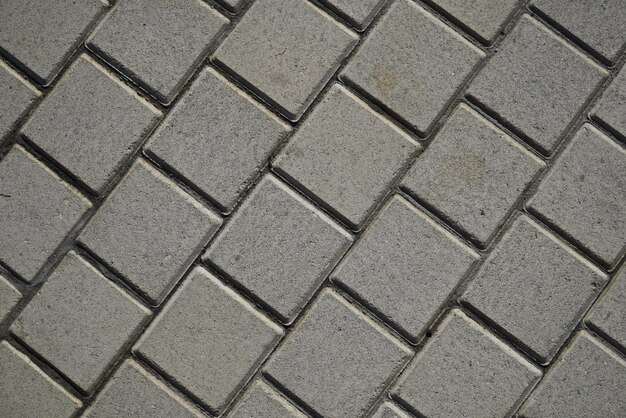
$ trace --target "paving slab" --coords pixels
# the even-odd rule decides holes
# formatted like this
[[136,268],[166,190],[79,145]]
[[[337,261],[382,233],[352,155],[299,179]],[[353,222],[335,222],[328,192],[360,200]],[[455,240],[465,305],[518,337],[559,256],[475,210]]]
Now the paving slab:
[[250,387],[242,397],[240,401],[231,411],[227,416],[230,418],[263,418],[267,417],[280,418],[306,418],[306,415],[299,410],[280,393],[259,377]]
[[588,324],[604,336],[613,341],[626,353],[626,327],[623,325],[626,324],[626,293],[626,268],[624,268],[616,274],[606,292],[594,306],[588,315],[586,320]]
[[438,417],[497,417],[510,416],[541,377],[541,371],[522,357],[487,330],[455,308],[439,326],[437,332],[418,354],[399,380],[392,392],[392,396],[400,401],[419,416]]
[[22,295],[7,279],[0,275],[0,324],[4,321],[20,299],[21,299]]
[[605,91],[591,112],[592,116],[611,131],[616,132],[619,137],[626,142],[626,69],[623,67]]
[[372,418],[412,418],[410,415],[391,402],[387,401],[378,407],[372,416]]
[[13,129],[18,121],[27,111],[30,107],[42,94],[19,74],[2,61],[0,61],[0,89],[3,93],[0,99],[0,108],[4,109],[0,115],[0,145]]
[[363,31],[371,22],[386,2],[386,0],[320,0],[323,4],[346,20],[359,31]]
[[420,134],[426,134],[430,129],[464,82],[485,54],[437,18],[413,1],[407,0],[395,1],[368,36],[342,72],[341,78],[365,93],[369,97],[403,120]]

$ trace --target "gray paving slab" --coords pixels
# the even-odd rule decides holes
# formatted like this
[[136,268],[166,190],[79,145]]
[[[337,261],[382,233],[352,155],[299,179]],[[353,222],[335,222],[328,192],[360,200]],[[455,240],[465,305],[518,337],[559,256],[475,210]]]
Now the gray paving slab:
[[275,389],[263,380],[259,378],[253,383],[242,397],[240,401],[231,411],[227,416],[230,418],[263,418],[267,417],[280,418],[305,418],[306,416],[282,395]]
[[[315,411],[325,416],[346,417],[362,416],[370,409],[383,389],[401,370],[412,355],[412,351],[333,290],[325,289],[319,295],[302,321],[296,324],[294,330],[271,358],[264,370],[267,375]],[[344,383],[349,378],[350,384]]]
[[[338,68],[342,61],[354,47],[358,39],[356,34],[333,19],[307,0],[256,0],[239,23],[217,50],[212,59],[221,66],[234,74],[249,87],[275,106],[289,119],[295,121],[299,119]],[[306,43],[302,44],[302,39],[307,39]]]
[[565,133],[606,75],[606,71],[538,21],[528,15],[524,15],[499,48],[498,51],[474,79],[468,90],[469,96],[496,115],[502,122],[516,130],[545,155],[551,155]]
[[161,116],[161,112],[148,103],[87,55],[82,54],[70,67],[51,92],[37,108],[20,132],[62,166],[93,192],[100,193],[111,181],[120,170],[120,166],[124,164],[138,148]]
[[431,340],[426,344],[403,374],[391,394],[420,416],[437,417],[497,417],[510,416],[541,377],[541,371],[488,331],[459,310],[454,309],[444,320]]
[[0,146],[3,141],[15,127],[18,121],[27,111],[30,107],[42,94],[19,74],[2,61],[0,61],[0,90],[3,92],[0,98],[0,108],[2,108],[2,113],[0,113]]
[[588,324],[604,336],[613,341],[626,353],[626,327],[623,326],[626,324],[626,293],[626,268],[622,268],[621,272],[616,273],[604,295],[596,303],[588,315],[586,320]]
[[617,134],[622,140],[626,141],[626,69],[623,68],[613,80],[591,112],[592,116],[599,120],[606,127],[612,131],[617,132]]
[[290,127],[245,93],[212,69],[205,69],[155,132],[146,147],[148,153],[180,174],[218,204],[224,212],[230,212],[240,196],[250,185],[268,161],[275,148],[290,131]]
[[184,191],[170,179],[141,159],[136,162],[79,236],[79,240],[100,259],[125,278],[152,303],[159,304],[179,280],[221,225],[221,219],[214,213]]
[[0,275],[0,324],[4,321],[20,299],[21,299],[22,295],[7,279]]
[[342,72],[341,77],[349,83],[356,86],[375,101],[398,116],[419,133],[424,134],[430,130],[438,117],[485,54],[479,49],[416,3],[409,0],[399,0],[394,2],[390,8],[371,32]]
[[359,31],[363,31],[370,23],[386,2],[386,0],[320,0],[323,4],[346,20]]
[[416,342],[430,323],[437,315],[442,305],[475,261],[479,258],[478,254],[407,201],[396,195],[389,202],[332,274],[332,280],[340,284],[358,299],[370,307],[412,341]]
[[189,275],[136,345],[135,351],[191,394],[212,412],[220,414],[240,389],[246,383],[282,337],[283,330],[248,302],[205,270],[197,266]]
[[110,63],[126,76],[138,84],[164,104],[169,104],[218,39],[229,20],[202,0],[169,0],[165,2],[155,2],[151,0],[121,0],[107,17],[98,27],[88,41],[86,46]]
[[372,418],[412,418],[410,415],[391,402],[387,401],[378,407],[372,416]]
[[335,222],[273,176],[268,174],[261,181],[204,254],[204,260],[210,262],[268,306],[281,321],[290,323],[310,299],[352,243],[352,237]]

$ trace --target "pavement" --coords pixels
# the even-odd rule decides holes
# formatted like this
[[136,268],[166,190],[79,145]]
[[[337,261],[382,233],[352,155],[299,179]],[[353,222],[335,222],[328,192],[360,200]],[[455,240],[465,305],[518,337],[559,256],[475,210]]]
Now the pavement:
[[626,413],[626,71],[626,9],[622,0],[149,0],[0,0],[0,403],[1,417],[403,417],[625,417]]

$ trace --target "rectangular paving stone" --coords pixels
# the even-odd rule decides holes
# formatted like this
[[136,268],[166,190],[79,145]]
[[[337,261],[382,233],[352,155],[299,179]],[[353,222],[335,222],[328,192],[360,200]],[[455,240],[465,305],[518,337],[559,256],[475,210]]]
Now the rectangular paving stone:
[[292,137],[287,145],[272,164],[274,169],[334,212],[353,229],[358,229],[383,198],[402,169],[421,147],[417,143],[340,84],[334,84]]
[[468,95],[490,112],[494,113],[503,124],[510,126],[545,155],[551,155],[565,133],[580,111],[608,73],[602,68],[529,15],[524,15],[493,56],[472,82],[468,90]]
[[16,123],[26,112],[29,108],[42,94],[15,71],[8,66],[4,62],[0,61],[0,90],[3,94],[0,98],[0,107],[2,111],[0,114],[0,146],[3,141],[14,128]]
[[254,2],[234,29],[220,46],[212,58],[216,63],[229,71],[265,100],[278,107],[283,114],[292,121],[297,121],[335,72],[344,59],[354,47],[358,39],[357,35],[339,23],[308,1],[302,0],[259,0]]
[[151,373],[144,368],[136,361],[131,359],[124,362],[100,392],[94,402],[81,417],[98,418],[123,417],[150,418],[163,418],[178,417],[182,418],[205,417],[200,411]]
[[617,134],[624,142],[626,139],[626,67],[623,67],[618,74],[605,91],[591,113],[592,117],[600,121],[601,124]]
[[332,274],[331,279],[346,288],[348,292],[378,313],[384,320],[388,321],[411,341],[416,342],[431,320],[435,318],[441,306],[473,263],[480,256],[401,197],[396,195],[388,203]]
[[189,195],[171,180],[146,162],[139,159],[94,216],[79,237],[80,242],[111,268],[129,281],[131,285],[152,303],[159,304],[182,276],[221,224],[221,218]]
[[585,124],[580,129],[540,185],[538,190],[529,203],[530,210],[571,237],[595,256],[603,264],[608,267],[614,267],[626,250],[626,150],[590,124]]
[[66,418],[74,415],[81,406],[82,403],[50,378],[25,355],[14,348],[6,341],[1,341],[0,346],[0,394],[2,394],[2,401],[0,401],[0,416],[7,417],[35,417]]
[[85,0],[81,1],[69,0],[42,1],[38,0],[3,0],[0,6],[0,49],[13,61],[39,83],[45,86],[49,85],[94,25],[109,7],[107,2],[99,0]]
[[455,417],[504,417],[512,414],[541,377],[541,371],[484,328],[455,308],[439,326],[434,336],[418,354],[403,374],[391,394],[419,416],[450,418]]
[[386,2],[386,0],[321,0],[321,2],[346,20],[359,31],[363,31],[370,23]]
[[621,272],[618,272],[606,292],[602,297],[594,306],[588,315],[586,321],[592,328],[602,334],[606,338],[611,340],[625,352],[626,352],[626,313],[626,268],[622,268]]
[[545,164],[506,134],[465,104],[461,104],[453,113],[435,139],[418,159],[403,181],[401,186],[419,200],[428,206],[482,247],[486,246],[502,225],[511,209]]
[[485,56],[483,52],[414,2],[409,0],[399,0],[394,2],[347,65],[341,75],[342,79],[361,90],[368,96],[401,119],[424,136],[432,127],[440,115],[481,59]]
[[521,416],[527,418],[539,417],[543,418],[558,417],[623,417],[626,413],[626,399],[623,395],[626,384],[626,361],[587,332],[581,332],[576,336],[571,345],[551,369],[538,387],[531,395],[527,403],[521,411]]
[[104,276],[72,250],[59,264],[33,299],[20,314],[11,327],[11,332],[45,359],[87,393],[92,392],[96,384],[106,374],[125,344],[137,333],[150,312]]
[[412,354],[411,350],[338,294],[330,289],[324,289],[301,321],[296,324],[293,332],[270,359],[263,372],[321,416],[346,417],[362,416],[369,411],[384,388],[402,369]]
[[0,275],[0,323],[2,323],[8,316],[11,311],[15,306],[22,296],[21,294],[7,279]]
[[16,144],[0,163],[0,214],[0,232],[0,259],[24,280],[31,282],[50,256],[91,206],[90,202],[69,185],[64,182],[55,174],[29,154],[20,146]]
[[271,153],[290,131],[289,126],[283,122],[211,68],[204,70],[159,127],[147,145],[147,154],[172,168],[217,203],[224,212],[230,212],[240,196],[250,185],[268,161]]
[[607,275],[572,250],[551,233],[526,216],[520,216],[514,223],[483,265],[461,299],[494,323],[543,364],[548,364],[598,295],[608,279]]
[[72,174],[93,193],[98,194],[107,186],[119,171],[122,164],[127,161],[138,148],[159,119],[162,114],[84,53],[70,67],[51,92],[37,108],[21,131],[27,138]]
[[412,418],[411,416],[391,402],[387,401],[382,404],[379,407],[376,411],[372,416],[372,418]]
[[121,0],[116,7],[98,27],[87,42],[87,47],[105,60],[164,104],[169,104],[219,37],[228,20],[202,0],[169,0],[165,2],[155,2],[151,0]]
[[159,370],[186,390],[213,413],[220,414],[240,389],[249,379],[282,337],[283,330],[232,290],[221,283],[204,269],[197,267],[189,275],[136,345],[134,350]]
[[532,5],[539,13],[586,45],[606,61],[610,63],[616,61],[626,45],[626,34],[623,29],[626,25],[626,8],[622,0],[570,0],[565,2],[558,0],[533,0]]
[[238,403],[227,416],[230,418],[265,418],[269,417],[276,418],[306,418],[306,415],[299,410],[281,394],[259,377],[250,387]]
[[203,258],[214,265],[264,303],[282,322],[290,323],[309,300],[351,244],[353,238],[332,220],[274,177],[269,175],[263,178],[208,249]]

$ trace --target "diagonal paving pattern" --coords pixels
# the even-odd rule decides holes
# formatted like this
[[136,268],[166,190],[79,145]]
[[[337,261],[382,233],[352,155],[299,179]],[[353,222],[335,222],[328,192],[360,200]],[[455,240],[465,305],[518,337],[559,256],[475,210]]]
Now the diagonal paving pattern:
[[620,0],[119,0],[0,0],[0,417],[400,417],[625,417],[626,411],[626,8]]

